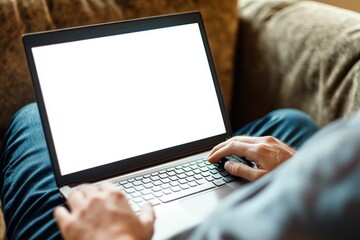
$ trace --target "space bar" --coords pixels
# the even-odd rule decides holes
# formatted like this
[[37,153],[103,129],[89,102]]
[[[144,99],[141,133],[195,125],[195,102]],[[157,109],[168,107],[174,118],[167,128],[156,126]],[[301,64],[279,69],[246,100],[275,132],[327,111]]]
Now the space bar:
[[159,198],[161,201],[165,203],[190,195],[213,188],[215,188],[215,186],[213,183],[209,182],[197,186],[189,189],[183,190],[182,191],[167,195],[163,196]]

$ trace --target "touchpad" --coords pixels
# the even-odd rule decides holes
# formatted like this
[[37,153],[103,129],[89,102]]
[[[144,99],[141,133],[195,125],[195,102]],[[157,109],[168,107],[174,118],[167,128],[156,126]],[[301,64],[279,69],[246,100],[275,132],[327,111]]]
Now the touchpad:
[[188,198],[180,201],[180,203],[184,205],[189,211],[193,213],[193,217],[198,218],[199,221],[201,221],[205,218],[216,209],[222,199],[234,191],[233,189],[227,186],[223,186],[225,187],[218,188],[205,193],[196,195],[193,197]]

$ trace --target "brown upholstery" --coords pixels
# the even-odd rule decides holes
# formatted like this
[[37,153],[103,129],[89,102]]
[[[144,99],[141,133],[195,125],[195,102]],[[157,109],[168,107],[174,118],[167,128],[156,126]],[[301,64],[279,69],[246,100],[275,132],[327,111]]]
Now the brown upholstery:
[[35,100],[21,39],[23,33],[61,28],[112,21],[135,18],[179,12],[198,10],[202,13],[218,73],[227,106],[230,105],[233,74],[233,63],[235,42],[238,20],[236,6],[236,0],[223,1],[219,0],[102,0],[33,0],[29,1],[17,0],[0,0],[0,27],[1,31],[0,46],[1,51],[0,60],[0,132],[3,133],[12,115],[22,106]]

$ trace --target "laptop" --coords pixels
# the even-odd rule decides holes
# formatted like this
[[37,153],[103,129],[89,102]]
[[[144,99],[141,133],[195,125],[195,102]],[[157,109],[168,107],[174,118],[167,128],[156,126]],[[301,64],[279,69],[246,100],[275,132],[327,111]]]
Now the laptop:
[[83,183],[100,183],[106,181],[114,184],[125,193],[134,211],[138,211],[145,202],[152,203],[157,216],[154,239],[167,239],[187,231],[202,221],[213,211],[223,198],[245,183],[224,171],[221,164],[211,164],[205,160],[213,146],[230,138],[232,134],[200,12],[177,14],[28,34],[23,36],[23,41],[51,161],[60,192],[66,198],[72,189]]

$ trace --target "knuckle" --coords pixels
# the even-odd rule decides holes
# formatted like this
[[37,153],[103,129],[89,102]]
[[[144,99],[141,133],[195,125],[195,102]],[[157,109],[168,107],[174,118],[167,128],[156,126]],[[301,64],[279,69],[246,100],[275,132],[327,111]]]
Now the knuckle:
[[229,142],[228,146],[229,150],[233,151],[234,150],[236,149],[237,145],[238,144],[234,141],[230,141],[232,142]]
[[111,191],[110,193],[109,191],[109,196],[116,200],[120,200],[125,198],[124,194],[120,191]]
[[275,137],[271,136],[264,136],[263,139],[265,143],[267,143],[272,144],[277,142],[277,139]]

